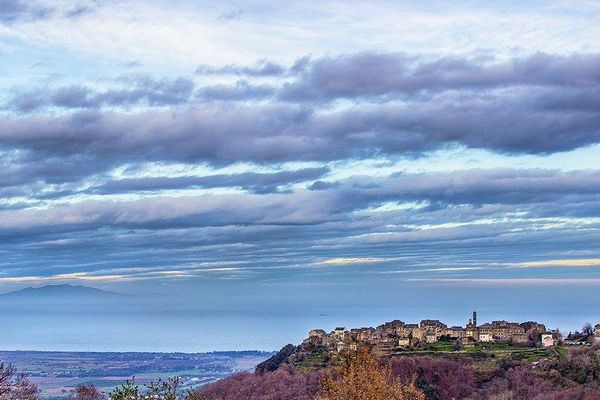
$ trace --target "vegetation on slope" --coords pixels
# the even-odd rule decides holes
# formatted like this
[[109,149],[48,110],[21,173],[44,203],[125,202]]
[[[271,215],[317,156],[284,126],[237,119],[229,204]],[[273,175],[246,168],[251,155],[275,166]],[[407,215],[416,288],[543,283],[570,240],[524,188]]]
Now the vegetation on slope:
[[[317,399],[374,400],[388,400],[404,397],[393,397],[401,395],[411,399],[444,400],[464,399],[469,400],[563,400],[600,400],[600,347],[587,347],[539,351],[533,356],[523,353],[523,349],[515,348],[513,353],[508,348],[493,347],[485,350],[455,354],[450,353],[395,355],[389,358],[365,360],[363,353],[347,353],[343,359],[333,361],[328,367],[320,369],[302,369],[310,355],[300,363],[299,367],[284,362],[275,372],[255,374],[245,373],[206,386],[197,391],[217,400],[313,400]],[[404,392],[394,392],[396,385],[400,385]],[[352,361],[357,359],[362,360],[357,366]],[[391,388],[392,392],[383,391],[382,387]],[[363,389],[374,395],[369,398]]]
[[[80,386],[71,396],[72,400],[334,400],[451,400],[455,399],[476,400],[562,400],[600,400],[600,347],[561,348],[540,352],[534,356],[521,354],[517,348],[512,354],[507,348],[492,346],[488,349],[466,353],[406,354],[378,358],[364,348],[354,352],[346,352],[322,368],[302,369],[284,361],[273,371],[264,370],[254,373],[240,373],[190,392],[182,392],[178,378],[173,378],[139,388],[132,380],[106,396],[90,386]],[[9,366],[0,364],[0,400],[41,400],[35,386]]]

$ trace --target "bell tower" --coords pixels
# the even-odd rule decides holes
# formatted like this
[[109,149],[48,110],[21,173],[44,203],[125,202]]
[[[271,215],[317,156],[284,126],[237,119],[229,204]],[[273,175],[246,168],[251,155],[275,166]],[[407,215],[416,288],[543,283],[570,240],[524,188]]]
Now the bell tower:
[[478,312],[474,311],[473,312],[472,322],[475,327],[477,327],[477,313]]

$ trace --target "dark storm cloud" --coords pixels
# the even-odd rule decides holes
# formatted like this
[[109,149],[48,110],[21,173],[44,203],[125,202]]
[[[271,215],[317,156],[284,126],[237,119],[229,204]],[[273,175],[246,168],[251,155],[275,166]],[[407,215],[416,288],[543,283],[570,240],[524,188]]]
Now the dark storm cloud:
[[105,182],[107,183],[93,187],[89,190],[94,193],[108,194],[144,191],[151,191],[181,189],[196,187],[201,188],[236,187],[255,193],[271,193],[278,192],[281,186],[318,179],[329,172],[329,168],[306,168],[300,170],[269,173],[254,173],[224,174],[204,176],[162,177],[131,178]]

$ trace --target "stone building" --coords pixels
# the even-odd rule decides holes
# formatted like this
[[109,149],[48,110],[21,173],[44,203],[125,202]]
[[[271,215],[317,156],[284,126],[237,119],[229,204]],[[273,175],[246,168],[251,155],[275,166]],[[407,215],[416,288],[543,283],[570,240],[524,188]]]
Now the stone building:
[[446,333],[447,336],[454,339],[462,338],[467,336],[466,331],[466,329],[458,326],[452,326],[454,327],[447,328]]
[[420,323],[420,329],[427,334],[428,333],[434,333],[438,337],[445,335],[448,326],[438,320],[422,320]]
[[434,331],[430,331],[425,334],[425,339],[426,343],[436,343],[438,340],[438,336]]
[[345,336],[347,332],[350,332],[344,327],[336,327],[332,333],[335,336],[339,338],[343,338]]
[[504,321],[494,321],[491,323],[487,323],[480,326],[479,329],[480,341],[481,339],[481,334],[488,333],[492,335],[493,339],[498,340],[504,340],[509,341],[513,335],[521,334],[525,334],[525,329],[517,323],[510,322]]
[[399,335],[403,332],[405,325],[406,324],[402,321],[398,320],[393,320],[395,321],[388,322],[377,327],[376,330],[380,331],[386,334],[393,335]]
[[[505,321],[495,321],[477,326],[477,313],[475,312],[464,328],[460,326],[448,326],[438,320],[423,320],[418,324],[408,324],[400,320],[396,320],[382,324],[375,328],[369,327],[357,328],[349,330],[344,327],[338,327],[329,333],[321,329],[315,329],[310,331],[307,339],[303,341],[302,345],[309,349],[313,346],[321,347],[330,352],[338,352],[357,349],[362,345],[367,345],[375,352],[382,355],[389,355],[400,347],[420,346],[424,343],[434,343],[440,340],[451,340],[458,345],[472,346],[479,342],[506,341],[515,344],[525,345],[530,344],[532,338],[539,340],[541,334],[543,346],[551,346],[560,341],[562,337],[556,332],[547,332],[544,325],[531,321],[519,324]],[[598,341],[600,341],[600,323],[595,328],[594,332]]]
[[472,338],[476,341],[479,340],[479,330],[477,326],[477,315],[476,311],[473,311],[473,315],[466,325],[465,330],[465,336],[471,338]]
[[368,342],[374,339],[374,334],[376,330],[375,328],[366,327],[362,327],[364,328],[352,329],[350,331],[351,338],[357,341],[366,342]]
[[529,342],[529,335],[525,333],[521,333],[523,334],[515,334],[511,336],[511,343],[516,344],[522,345],[530,343]]
[[422,329],[420,328],[418,324],[406,324],[403,329],[400,333],[400,336],[404,336],[409,337],[417,341],[423,340],[424,338],[424,333]]
[[525,331],[525,333],[535,333],[533,332],[542,333],[547,332],[547,330],[544,324],[538,323],[533,321],[529,321],[527,322],[521,323],[520,325]]

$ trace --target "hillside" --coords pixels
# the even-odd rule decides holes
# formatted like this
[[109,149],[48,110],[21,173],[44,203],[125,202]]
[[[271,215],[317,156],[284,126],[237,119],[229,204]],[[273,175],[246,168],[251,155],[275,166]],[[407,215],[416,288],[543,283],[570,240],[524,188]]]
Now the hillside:
[[17,307],[21,310],[32,308],[38,309],[43,308],[48,308],[55,309],[58,307],[68,307],[69,310],[80,306],[93,305],[117,305],[122,304],[124,300],[128,300],[130,296],[118,293],[85,286],[66,285],[50,285],[39,287],[30,287],[7,293],[0,295],[0,303],[6,307]]
[[124,295],[118,293],[85,286],[77,285],[61,284],[63,285],[49,285],[38,287],[29,287],[7,293],[0,295],[0,301],[5,300],[55,299],[82,298],[111,298]]
[[[460,327],[447,327],[439,321],[424,320],[419,324],[406,324],[401,321],[393,321],[374,328],[346,329],[340,327],[329,333],[321,330],[312,330],[307,339],[297,346],[287,345],[272,357],[257,366],[255,373],[238,374],[201,388],[198,392],[212,400],[236,400],[241,399],[264,400],[312,400],[323,397],[323,391],[332,376],[337,378],[336,388],[343,383],[345,374],[357,374],[356,370],[348,369],[348,362],[364,352],[377,361],[371,369],[381,369],[384,378],[402,385],[415,385],[427,400],[542,399],[567,399],[594,400],[600,398],[600,325],[596,325],[594,332],[582,333],[575,332],[564,338],[554,331],[554,338],[542,324],[530,321],[518,324],[504,321],[495,321],[479,325],[471,320],[465,329],[471,329],[474,336],[454,337],[462,332]],[[521,341],[523,333],[528,336],[529,341]],[[279,396],[269,397],[275,389]],[[437,334],[433,333],[432,327],[437,327]],[[403,337],[410,330],[410,338]],[[367,376],[372,372],[362,370]]]

